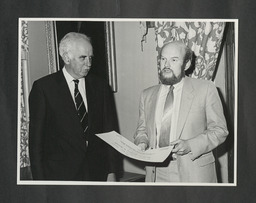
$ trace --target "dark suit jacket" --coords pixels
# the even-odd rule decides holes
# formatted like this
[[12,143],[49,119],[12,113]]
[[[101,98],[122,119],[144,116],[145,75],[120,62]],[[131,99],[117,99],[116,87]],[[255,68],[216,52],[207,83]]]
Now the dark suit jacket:
[[83,180],[102,181],[106,180],[108,172],[116,172],[119,166],[119,161],[117,152],[98,138],[95,134],[114,130],[118,130],[117,118],[116,113],[113,96],[108,85],[96,76],[89,74],[85,77],[86,89],[86,93],[88,105],[88,118],[89,122],[88,133],[88,139],[89,143],[87,147],[86,146],[82,128],[79,121],[74,103],[72,99],[71,94],[62,71],[44,77],[34,82],[29,98],[30,112],[29,147],[32,175],[34,180]]

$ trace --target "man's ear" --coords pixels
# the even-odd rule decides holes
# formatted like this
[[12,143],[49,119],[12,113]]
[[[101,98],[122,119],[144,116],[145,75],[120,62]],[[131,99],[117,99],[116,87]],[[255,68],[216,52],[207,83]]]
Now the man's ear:
[[188,60],[186,63],[185,68],[185,72],[191,65],[191,60]]
[[62,58],[65,64],[69,64],[70,62],[70,58],[68,54],[69,53],[64,53]]

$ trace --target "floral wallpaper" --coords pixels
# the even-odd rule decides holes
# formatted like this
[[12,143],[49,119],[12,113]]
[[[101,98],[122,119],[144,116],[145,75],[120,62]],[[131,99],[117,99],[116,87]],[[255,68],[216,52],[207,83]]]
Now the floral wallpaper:
[[183,41],[187,46],[191,48],[194,53],[196,57],[195,62],[195,69],[190,77],[211,80],[213,76],[218,58],[219,53],[223,36],[225,26],[225,22],[165,22],[159,22],[155,22],[155,29],[157,45],[156,49],[160,55],[161,47],[166,43],[172,41]]

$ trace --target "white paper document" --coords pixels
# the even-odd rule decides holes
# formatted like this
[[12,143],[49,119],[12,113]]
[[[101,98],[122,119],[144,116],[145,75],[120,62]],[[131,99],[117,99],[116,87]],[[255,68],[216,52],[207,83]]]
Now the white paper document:
[[121,135],[114,131],[110,131],[112,132],[106,133],[96,134],[97,136],[121,153],[126,156],[137,160],[148,162],[163,162],[170,154],[174,146],[170,146],[156,149],[149,149],[145,151],[143,151],[137,146],[133,143]]

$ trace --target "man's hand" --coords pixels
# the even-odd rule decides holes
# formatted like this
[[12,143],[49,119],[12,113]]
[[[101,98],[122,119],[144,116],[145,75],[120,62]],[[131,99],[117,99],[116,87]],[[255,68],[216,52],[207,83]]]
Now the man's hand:
[[116,177],[115,173],[109,173],[107,178],[107,182],[116,182]]
[[191,149],[188,141],[186,140],[178,139],[178,140],[171,142],[171,146],[174,145],[174,147],[172,151],[172,152],[177,154],[178,155],[184,155],[189,153],[190,151],[191,153]]
[[147,147],[147,144],[143,143],[139,143],[141,144],[138,144],[138,147],[143,151],[145,151]]

